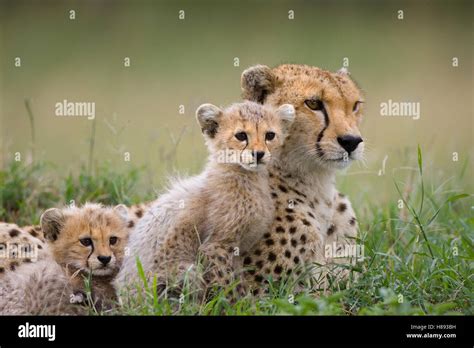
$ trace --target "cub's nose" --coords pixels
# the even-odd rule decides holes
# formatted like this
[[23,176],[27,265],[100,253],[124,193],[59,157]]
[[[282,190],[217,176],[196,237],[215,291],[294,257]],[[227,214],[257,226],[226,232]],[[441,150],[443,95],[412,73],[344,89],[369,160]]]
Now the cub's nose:
[[264,157],[265,153],[266,152],[260,151],[253,151],[252,154],[253,157],[256,158],[257,163],[260,163],[261,159]]
[[105,266],[106,265],[110,262],[111,258],[111,256],[99,256],[97,257],[100,262]]
[[345,136],[339,137],[337,139],[338,143],[340,144],[342,148],[348,152],[349,154],[355,150],[360,142],[364,141],[361,137],[357,136],[347,135],[343,135]]

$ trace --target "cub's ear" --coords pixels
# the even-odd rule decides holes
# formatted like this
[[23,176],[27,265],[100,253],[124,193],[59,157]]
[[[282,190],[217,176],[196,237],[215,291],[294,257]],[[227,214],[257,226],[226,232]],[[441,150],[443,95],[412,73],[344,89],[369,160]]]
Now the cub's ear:
[[271,93],[275,90],[277,80],[275,76],[269,67],[264,65],[256,65],[247,69],[242,73],[241,80],[242,95],[244,99],[245,99],[263,104],[267,95]]
[[128,222],[129,218],[129,209],[123,204],[119,204],[113,208],[114,210],[117,214],[123,221],[124,222]]
[[293,105],[289,104],[282,104],[276,111],[277,116],[279,117],[282,123],[285,130],[286,131],[288,130],[295,119],[295,109]]
[[44,212],[41,216],[40,220],[40,224],[44,235],[47,240],[52,241],[56,241],[61,230],[64,226],[66,219],[65,215],[60,209],[56,208],[50,208]]
[[216,106],[211,104],[203,104],[197,109],[196,113],[196,117],[199,124],[202,130],[203,134],[207,135],[210,138],[214,138],[217,132],[219,125],[219,121],[223,114],[222,110]]

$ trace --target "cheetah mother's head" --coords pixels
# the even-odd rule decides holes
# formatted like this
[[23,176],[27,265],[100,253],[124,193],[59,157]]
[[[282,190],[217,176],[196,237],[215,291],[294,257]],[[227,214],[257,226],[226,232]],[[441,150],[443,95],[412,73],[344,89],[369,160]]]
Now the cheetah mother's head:
[[283,150],[285,160],[290,164],[311,171],[319,168],[332,169],[342,169],[348,166],[351,162],[362,158],[364,150],[364,144],[359,128],[362,116],[363,102],[363,97],[361,92],[345,70],[333,73],[309,66],[285,64],[272,69],[263,65],[257,65],[249,68],[242,73],[241,84],[244,98],[264,104],[276,107],[283,104],[292,104],[296,111],[296,117],[291,128]]

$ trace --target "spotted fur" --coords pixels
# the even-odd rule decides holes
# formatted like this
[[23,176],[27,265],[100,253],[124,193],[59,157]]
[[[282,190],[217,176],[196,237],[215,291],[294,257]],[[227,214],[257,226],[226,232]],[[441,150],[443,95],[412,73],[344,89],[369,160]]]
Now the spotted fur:
[[0,222],[0,280],[7,273],[16,271],[16,269],[25,263],[35,262],[49,257],[49,252],[48,247],[42,235],[41,229],[35,228],[36,227],[21,228],[15,224]]

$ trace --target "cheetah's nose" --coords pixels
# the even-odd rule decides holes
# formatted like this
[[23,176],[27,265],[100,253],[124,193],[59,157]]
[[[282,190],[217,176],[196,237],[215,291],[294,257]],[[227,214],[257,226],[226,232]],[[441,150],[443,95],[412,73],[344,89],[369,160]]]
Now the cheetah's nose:
[[260,163],[262,158],[264,157],[265,153],[266,152],[260,151],[254,151],[253,150],[252,155],[255,159],[256,157],[257,163]]
[[99,256],[97,257],[100,262],[105,266],[106,265],[110,262],[111,258],[111,256]]
[[348,154],[349,154],[355,150],[360,142],[364,141],[361,137],[357,136],[347,135],[343,135],[345,136],[339,137],[337,139],[338,143],[340,144],[342,148],[348,152]]

